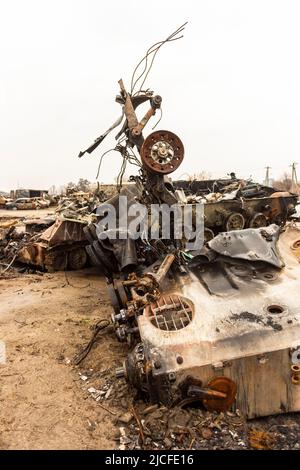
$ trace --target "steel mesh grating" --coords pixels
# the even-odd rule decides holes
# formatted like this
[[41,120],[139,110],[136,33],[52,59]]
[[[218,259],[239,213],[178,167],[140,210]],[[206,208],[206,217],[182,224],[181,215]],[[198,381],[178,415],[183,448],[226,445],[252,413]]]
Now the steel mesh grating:
[[148,309],[148,318],[153,325],[159,329],[167,331],[177,331],[189,325],[193,317],[193,310],[192,303],[186,299],[178,295],[171,295],[167,296],[161,296],[159,300],[151,304]]

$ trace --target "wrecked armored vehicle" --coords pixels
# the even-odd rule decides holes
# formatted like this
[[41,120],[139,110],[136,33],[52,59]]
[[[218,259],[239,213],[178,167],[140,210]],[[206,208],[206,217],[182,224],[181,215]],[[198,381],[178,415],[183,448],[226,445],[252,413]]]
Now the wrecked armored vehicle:
[[[35,236],[22,247],[19,249],[17,258],[20,262],[51,272],[70,269],[74,270],[79,269],[83,269],[86,265],[88,260],[85,248],[88,242],[85,236],[83,229],[86,225],[84,222],[76,220],[70,220],[56,219],[53,224],[53,220],[48,228]],[[37,225],[36,221],[33,222]]]
[[140,284],[145,298],[145,279],[156,279],[156,273],[162,269],[158,263],[158,271],[153,266],[138,277],[135,284],[119,280],[114,282],[114,291],[119,303],[119,311],[113,317],[119,337],[127,338],[136,335],[137,343],[121,368],[117,372],[118,376],[124,376],[136,387],[148,395],[151,401],[163,403],[170,406],[175,403],[186,404],[201,401],[208,410],[227,411],[233,404],[249,418],[291,411],[300,410],[300,311],[295,292],[299,285],[299,227],[288,226],[281,235],[279,226],[272,225],[265,229],[251,229],[222,233],[213,239],[201,253],[195,255],[184,267],[184,275],[174,261],[165,277],[156,284],[158,295],[153,288],[148,290],[148,302],[141,307],[136,292],[140,293]]
[[[92,152],[111,130],[126,120],[117,136],[119,140],[116,147],[123,159],[122,172],[127,161],[133,161],[140,166],[139,175],[132,178],[132,184],[121,189],[117,195],[98,208],[99,221],[86,227],[85,232],[90,244],[86,248],[90,260],[101,269],[107,279],[108,290],[113,308],[112,320],[118,340],[127,342],[131,351],[124,363],[116,372],[118,377],[124,377],[150,401],[173,405],[185,406],[199,401],[209,410],[224,411],[236,406],[249,418],[271,414],[300,410],[300,306],[295,294],[299,286],[300,226],[289,224],[284,227],[277,224],[269,217],[267,227],[248,223],[248,228],[226,225],[225,218],[209,241],[204,235],[204,227],[217,211],[214,206],[208,218],[207,205],[194,198],[188,200],[178,187],[172,185],[165,176],[177,169],[184,157],[184,147],[179,137],[167,130],[155,131],[143,139],[142,131],[149,120],[160,108],[161,98],[148,91],[127,91],[120,79],[121,94],[116,97],[122,108],[122,117],[85,151]],[[150,216],[153,204],[175,207],[192,214],[191,225],[194,226],[199,207],[204,207],[202,214],[202,225],[178,237],[174,229],[178,221],[176,216],[166,220],[171,232],[165,237],[162,228],[165,216],[153,221]],[[135,227],[140,229],[145,220],[151,219],[147,229],[139,230],[139,237],[134,237],[131,228],[132,210],[138,202],[146,211]],[[141,121],[137,120],[136,109],[139,103],[150,102],[150,109]],[[240,213],[241,199],[228,200],[228,211]],[[107,224],[106,213],[110,210],[116,214],[116,225],[112,228]],[[253,214],[266,213],[259,205],[253,205]],[[187,225],[185,219],[180,219],[182,229]],[[154,226],[159,237],[154,237],[152,230]],[[194,239],[203,243],[193,245]],[[262,204],[267,205],[264,194]],[[220,201],[222,211],[225,201]]]
[[295,209],[298,199],[298,195],[288,192],[284,192],[262,185],[248,181],[241,180],[236,178],[234,173],[230,174],[234,176],[230,179],[194,181],[176,181],[172,184],[176,190],[186,202],[200,202],[204,204],[205,220],[205,230],[206,240],[210,239],[221,231],[240,230],[244,228],[255,228],[264,227],[274,223],[280,225],[284,225],[291,217],[295,213]]
[[114,311],[112,318],[119,341],[126,341],[132,349],[124,363],[117,371],[118,377],[124,377],[153,402],[160,402],[170,406],[177,404],[183,405],[201,401],[207,409],[221,411],[236,406],[249,418],[290,411],[300,410],[300,310],[295,293],[299,284],[300,226],[290,224],[283,228],[273,224],[268,227],[220,233],[198,251],[187,251],[176,249],[176,242],[157,240],[148,243],[117,240],[111,241],[95,240],[89,249],[94,247],[95,263],[99,265],[107,276],[109,293]]
[[[82,269],[89,263],[85,247],[88,243],[84,230],[87,224],[97,219],[93,211],[98,204],[106,198],[105,194],[98,191],[94,193],[74,192],[60,198],[54,214],[49,214],[42,218],[16,218],[18,227],[12,226],[1,235],[1,256],[13,264],[15,260],[32,268],[36,268],[50,272],[69,269],[73,270]],[[33,198],[40,204],[41,198]]]

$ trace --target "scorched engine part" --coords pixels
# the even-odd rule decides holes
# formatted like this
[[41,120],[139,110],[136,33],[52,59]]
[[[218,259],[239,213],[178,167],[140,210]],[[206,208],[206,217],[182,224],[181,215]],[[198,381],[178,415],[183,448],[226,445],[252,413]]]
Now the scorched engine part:
[[183,144],[177,135],[169,131],[160,130],[162,131],[156,131],[150,134],[145,140],[141,149],[141,156],[142,162],[145,168],[152,173],[167,174],[174,172],[179,166],[183,160],[184,156],[184,148]]

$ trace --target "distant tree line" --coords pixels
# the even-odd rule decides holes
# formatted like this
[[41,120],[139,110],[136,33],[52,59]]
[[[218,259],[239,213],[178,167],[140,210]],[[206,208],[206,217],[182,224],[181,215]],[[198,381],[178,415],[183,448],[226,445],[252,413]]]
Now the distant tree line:
[[273,187],[281,191],[290,191],[293,183],[292,180],[292,178],[287,174],[289,173],[284,173],[282,177],[277,180],[274,180],[273,183]]

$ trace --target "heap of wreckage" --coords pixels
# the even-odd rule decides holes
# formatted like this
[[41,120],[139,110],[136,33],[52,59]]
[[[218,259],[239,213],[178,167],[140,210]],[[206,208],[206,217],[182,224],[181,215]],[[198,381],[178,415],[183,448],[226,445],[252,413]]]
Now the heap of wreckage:
[[56,202],[57,206],[54,213],[42,217],[19,217],[16,213],[15,217],[3,217],[0,221],[0,263],[6,267],[2,272],[16,262],[21,271],[27,267],[49,272],[70,269],[82,269],[88,265],[88,258],[85,248],[88,242],[83,229],[96,218],[94,211],[99,203],[107,199],[107,195],[98,188],[95,193],[70,190],[65,196],[61,196]]
[[[122,187],[117,195],[107,201],[115,207],[120,221],[119,204],[121,195],[127,196],[128,208],[137,201],[149,207],[153,203],[189,205],[193,208],[204,201],[205,243],[199,251],[187,251],[184,240],[168,239],[152,240],[150,236],[133,240],[128,233],[127,239],[112,238],[100,220],[87,226],[85,232],[90,244],[86,248],[90,259],[105,275],[113,309],[112,320],[118,340],[128,343],[130,351],[123,365],[116,372],[118,378],[125,378],[149,400],[169,406],[201,402],[207,410],[222,411],[237,408],[248,418],[300,410],[300,307],[295,294],[299,286],[300,266],[300,226],[292,219],[298,199],[297,195],[237,179],[234,173],[230,179],[214,181],[178,181],[173,184],[167,176],[178,168],[184,157],[184,147],[178,136],[167,130],[154,131],[144,139],[142,132],[149,119],[161,108],[162,98],[151,91],[142,91],[144,81],[136,92],[133,76],[130,93],[126,90],[122,80],[119,81],[120,93],[115,100],[122,105],[122,116],[84,152],[80,152],[79,157],[92,152],[115,127],[125,120],[116,138],[118,142],[115,150],[119,151],[125,163],[131,161],[140,162],[139,176],[131,176],[131,184]],[[135,109],[144,102],[149,102],[149,110],[139,122]],[[166,40],[176,38],[182,27]],[[157,49],[150,48],[144,60]],[[128,229],[119,225],[120,233]]]
[[[127,342],[130,351],[123,365],[116,372],[118,378],[123,377],[147,399],[169,406],[201,402],[206,409],[220,411],[238,408],[247,418],[300,410],[300,309],[296,295],[300,273],[300,225],[293,219],[298,201],[297,195],[239,179],[232,173],[230,179],[202,181],[173,181],[167,176],[178,168],[184,157],[184,147],[179,137],[168,130],[155,130],[144,139],[143,131],[150,118],[161,110],[162,97],[142,88],[152,63],[150,59],[164,43],[180,38],[185,24],[165,40],[150,48],[142,61],[143,73],[136,79],[136,68],[129,93],[121,80],[116,100],[122,107],[121,117],[78,157],[93,152],[110,132],[124,122],[116,137],[116,150],[121,154],[123,162],[118,182],[121,183],[127,161],[139,165],[139,175],[130,177],[130,183],[119,187],[118,193],[106,201],[115,207],[120,221],[119,206],[120,196],[127,196],[128,209],[137,201],[149,207],[154,203],[189,205],[192,209],[204,202],[205,242],[201,250],[186,250],[186,241],[173,238],[153,240],[149,235],[142,239],[110,237],[96,210],[105,197],[89,197],[88,205],[81,194],[72,201],[61,201],[54,220],[42,220],[38,224],[43,229],[37,233],[37,225],[33,220],[34,236],[28,226],[23,234],[18,233],[15,224],[0,229],[0,253],[42,268],[62,269],[83,267],[88,261],[104,273],[113,309],[112,320],[118,341]],[[143,103],[149,103],[149,109],[141,120],[137,119],[136,110]],[[118,231],[128,230],[119,223]]]

